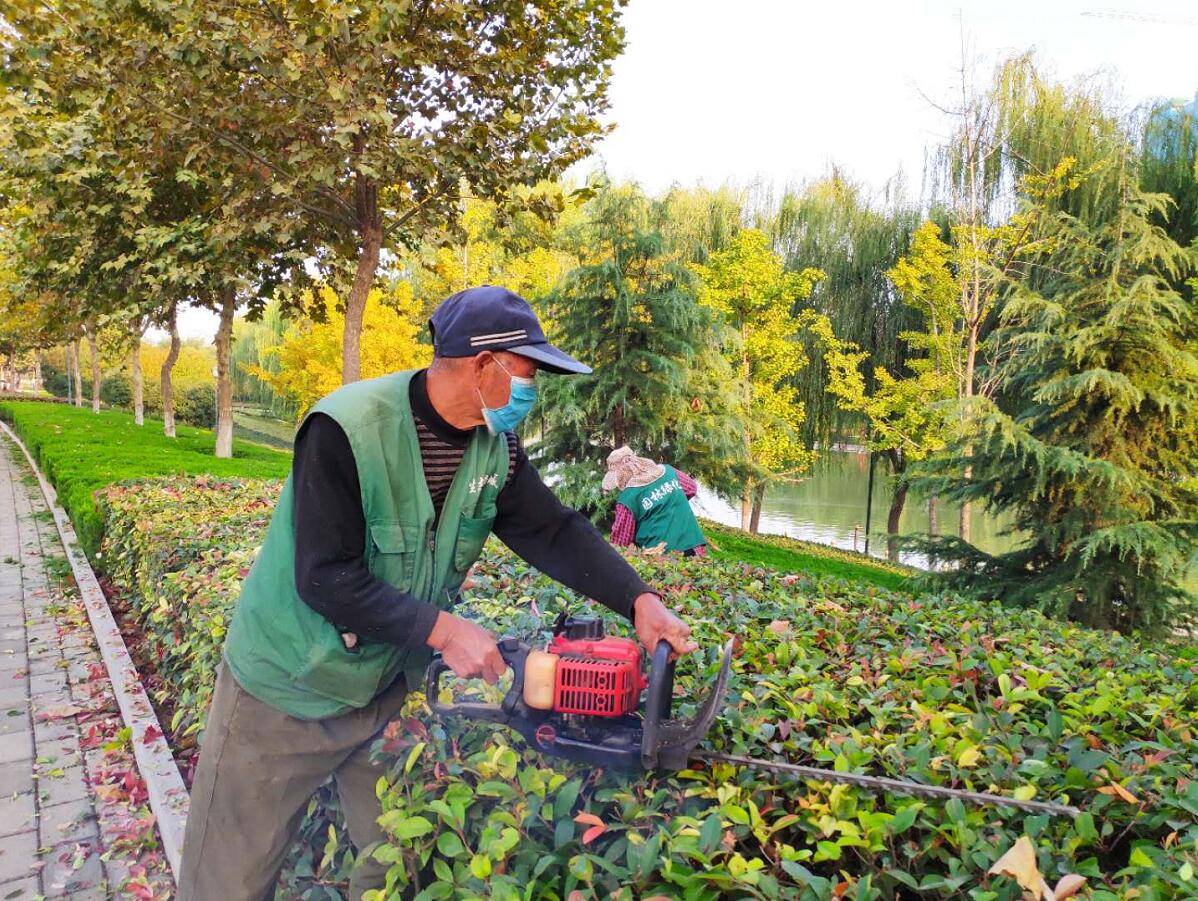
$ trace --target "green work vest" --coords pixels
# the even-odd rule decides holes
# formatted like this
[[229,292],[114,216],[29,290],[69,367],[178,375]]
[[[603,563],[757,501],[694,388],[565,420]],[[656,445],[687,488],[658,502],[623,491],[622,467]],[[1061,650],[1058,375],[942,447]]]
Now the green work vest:
[[[330,415],[346,433],[356,463],[367,530],[365,561],[370,573],[396,587],[445,610],[453,604],[467,572],[480,554],[496,514],[496,497],[506,481],[510,457],[505,436],[491,436],[485,428],[475,428],[437,520],[424,475],[422,459],[408,394],[412,370],[344,386],[318,402],[311,411]],[[337,626],[303,602],[296,587],[292,479],[287,478],[260,552],[243,583],[223,653],[237,682],[253,696],[290,715],[304,719],[324,719],[366,706],[403,671],[411,685],[419,685],[432,653],[426,647],[408,649],[359,637],[357,647],[347,650]]]
[[700,528],[673,467],[664,464],[664,472],[658,479],[642,487],[627,487],[619,494],[617,501],[631,511],[637,523],[635,543],[642,548],[654,547],[664,541],[668,551],[685,551],[705,543],[705,538]]

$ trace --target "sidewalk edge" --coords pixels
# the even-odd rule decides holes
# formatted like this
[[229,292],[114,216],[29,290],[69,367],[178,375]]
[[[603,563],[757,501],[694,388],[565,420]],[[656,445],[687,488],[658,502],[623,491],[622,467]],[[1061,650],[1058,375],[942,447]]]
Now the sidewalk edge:
[[94,572],[79,545],[71,522],[57,502],[55,490],[44,477],[26,446],[7,423],[0,421],[0,428],[23,452],[37,479],[54,520],[81,595],[125,725],[131,730],[131,742],[137,767],[147,786],[149,801],[175,881],[179,879],[181,851],[189,803],[189,796],[161,727]]

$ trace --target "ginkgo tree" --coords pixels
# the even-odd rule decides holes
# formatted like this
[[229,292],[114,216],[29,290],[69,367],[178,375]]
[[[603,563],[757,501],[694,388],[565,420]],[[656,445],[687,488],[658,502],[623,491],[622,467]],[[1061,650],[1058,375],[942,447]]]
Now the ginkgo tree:
[[459,224],[428,236],[416,252],[401,257],[401,264],[407,269],[417,295],[426,311],[448,296],[469,287],[485,284],[501,284],[531,301],[546,296],[580,260],[563,244],[562,233],[579,224],[585,190],[569,191],[560,183],[543,183],[532,188],[517,187],[513,192],[513,202],[502,207],[494,202],[471,197],[465,199]]
[[805,410],[793,381],[808,361],[796,339],[802,326],[790,313],[795,301],[808,295],[822,274],[816,269],[789,272],[763,232],[753,229],[740,230],[725,249],[712,255],[706,264],[695,267],[702,280],[699,302],[719,313],[732,332],[725,351],[736,375],[742,406],[742,441],[754,471],[740,486],[742,528],[756,533],[765,491],[770,482],[795,478],[808,470],[815,454],[803,444],[800,432]]
[[921,331],[904,331],[898,336],[908,350],[904,371],[896,375],[871,359],[871,354],[849,341],[838,338],[827,315],[808,313],[802,319],[820,348],[827,374],[827,388],[841,410],[862,416],[868,426],[868,450],[885,455],[895,479],[887,521],[888,557],[897,561],[900,522],[910,487],[905,475],[909,462],[921,460],[944,447],[957,393],[955,361],[959,359],[960,333],[955,316],[955,288],[949,271],[935,264],[939,256],[937,245],[928,246],[935,227],[916,232],[910,254],[891,273],[906,303],[923,313],[925,328]]
[[[250,365],[246,370],[293,403],[301,418],[315,402],[342,384],[341,336],[344,326],[344,314],[334,291],[327,285],[306,293],[308,316],[296,319],[285,332],[281,343],[264,351],[277,361],[277,366]],[[400,280],[388,293],[376,288],[369,295],[364,313],[362,340],[362,376],[368,378],[427,365],[432,357],[431,347],[419,341],[418,309],[408,283]]]

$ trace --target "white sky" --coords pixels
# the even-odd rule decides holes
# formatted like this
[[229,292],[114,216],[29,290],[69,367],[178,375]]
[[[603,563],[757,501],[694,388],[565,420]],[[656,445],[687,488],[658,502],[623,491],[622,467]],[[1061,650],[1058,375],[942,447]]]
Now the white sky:
[[[1198,6],[1176,0],[1006,0],[1002,2],[805,2],[793,0],[632,0],[626,11],[627,50],[615,64],[610,118],[617,128],[575,172],[581,177],[601,162],[613,178],[636,180],[653,193],[677,184],[744,182],[759,177],[780,187],[824,174],[833,161],[853,177],[878,187],[902,168],[913,191],[919,190],[925,149],[934,146],[948,129],[942,116],[925,97],[951,106],[958,75],[963,25],[968,57],[977,60],[983,77],[1006,54],[1035,48],[1040,63],[1062,80],[1099,71],[1106,73],[1130,105],[1158,97],[1193,97],[1198,89]],[[217,327],[214,314],[189,309],[179,316],[182,335],[210,337]]]

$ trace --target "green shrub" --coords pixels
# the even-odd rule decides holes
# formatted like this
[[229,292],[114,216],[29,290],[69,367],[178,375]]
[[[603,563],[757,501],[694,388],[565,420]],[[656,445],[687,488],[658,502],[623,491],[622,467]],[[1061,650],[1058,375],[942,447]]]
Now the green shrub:
[[149,422],[137,427],[131,414],[117,411],[92,412],[89,407],[82,408],[25,401],[0,401],[0,417],[13,426],[58,492],[60,502],[70,516],[85,551],[91,556],[99,547],[102,525],[93,495],[98,488],[131,479],[175,474],[210,475],[222,478],[280,478],[290,470],[290,455],[249,443],[235,441],[233,459],[214,458],[214,433],[184,425],[177,426],[177,438],[165,438],[160,423]]
[[[667,775],[626,776],[548,760],[522,748],[515,736],[496,726],[430,722],[413,696],[414,717],[393,724],[378,746],[391,762],[391,775],[380,788],[389,842],[376,853],[391,864],[391,888],[409,892],[417,881],[423,897],[563,898],[576,889],[588,897],[888,897],[909,896],[1016,899],[1021,893],[1011,880],[985,872],[1023,834],[1035,842],[1039,868],[1050,884],[1071,871],[1087,877],[1095,899],[1191,897],[1198,860],[1198,741],[1198,651],[1138,642],[948,595],[920,596],[714,560],[631,556],[635,565],[690,621],[703,649],[679,665],[679,697],[697,698],[713,679],[720,644],[733,634],[742,640],[726,705],[708,742],[716,749],[1042,799],[1067,799],[1085,811],[1077,821],[865,792],[720,765]],[[105,491],[105,566],[134,597],[140,618],[163,658],[164,687],[185,710],[172,725],[184,735],[201,727],[228,612],[266,524],[276,487],[209,480],[122,486]],[[571,594],[493,547],[459,611],[504,634],[541,638]]]
[[215,389],[210,384],[192,386],[181,391],[177,397],[175,413],[178,421],[202,428],[212,428],[215,422],[216,410]]
[[55,397],[64,398],[68,396],[69,381],[66,372],[57,368],[48,362],[43,362],[42,367],[43,388]]
[[278,496],[280,483],[273,481],[231,481],[202,477],[123,483],[98,492],[105,533],[101,562],[106,575],[134,605],[135,616],[156,656],[163,687],[158,701],[170,700],[177,712],[169,730],[178,741],[199,732],[208,707],[231,604],[241,579],[248,571]]
[[119,373],[104,378],[101,383],[100,396],[103,403],[111,407],[132,408],[132,385],[130,379],[123,374]]
[[[198,737],[208,712],[228,622],[242,577],[246,575],[268,524],[281,484],[277,481],[239,481],[202,477],[128,483],[112,486],[99,493],[106,534],[100,561],[108,578],[127,602],[140,630],[144,650],[152,657],[158,678],[148,689],[158,705],[169,704],[174,712],[164,725],[170,742],[186,773],[194,767]],[[324,887],[345,883],[351,861],[347,835],[335,796],[327,786],[311,802],[284,874],[284,897],[335,898]],[[331,854],[330,830],[341,835],[339,848]]]

